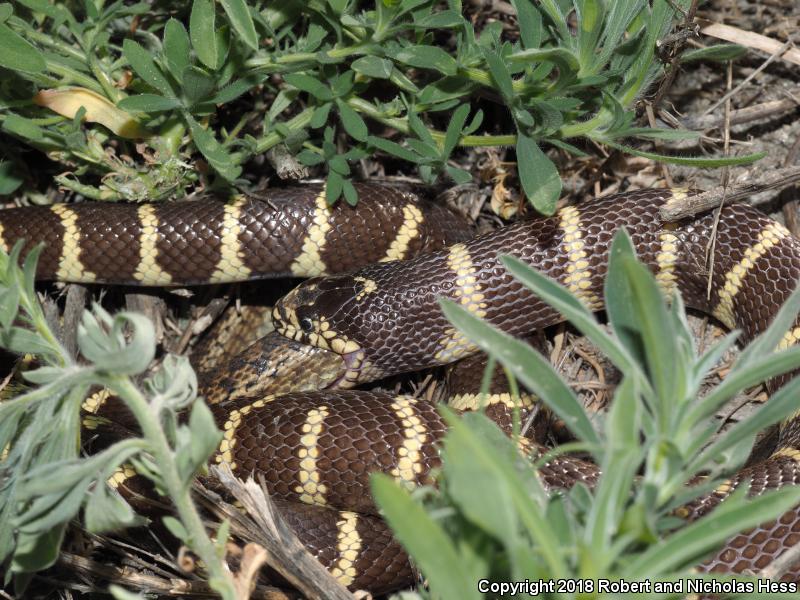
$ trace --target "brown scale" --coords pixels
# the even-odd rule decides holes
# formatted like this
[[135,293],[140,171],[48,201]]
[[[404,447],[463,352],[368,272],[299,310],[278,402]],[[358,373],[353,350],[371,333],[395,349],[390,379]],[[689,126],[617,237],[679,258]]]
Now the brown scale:
[[[464,220],[438,204],[388,186],[364,183],[357,185],[360,200],[357,210],[342,202],[336,203],[327,222],[329,226],[320,256],[325,263],[314,265],[327,272],[339,272],[382,259],[404,222],[404,207],[416,206],[424,218],[406,256],[444,246],[469,237],[469,229]],[[321,185],[307,185],[269,191],[246,199],[239,214],[239,249],[245,266],[251,270],[250,278],[292,276],[292,264],[303,251],[303,245],[313,221]],[[156,264],[171,276],[173,285],[207,284],[220,261],[223,232],[224,202],[212,199],[153,204],[157,223]],[[142,205],[87,202],[65,205],[77,215],[77,226],[80,233],[80,261],[97,279],[72,278],[80,282],[142,284],[134,275],[140,263],[142,225],[139,212]],[[11,247],[16,240],[26,238],[26,252],[39,242],[46,245],[38,265],[37,278],[44,280],[55,280],[62,253],[64,228],[58,215],[46,207],[23,207],[0,211],[0,241]]]

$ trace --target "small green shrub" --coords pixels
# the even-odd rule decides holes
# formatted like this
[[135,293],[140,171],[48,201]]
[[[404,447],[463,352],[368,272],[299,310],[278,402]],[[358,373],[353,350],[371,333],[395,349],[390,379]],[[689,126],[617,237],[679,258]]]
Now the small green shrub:
[[[581,156],[580,140],[589,140],[631,153],[682,164],[714,166],[751,162],[761,155],[716,159],[659,156],[627,146],[625,138],[666,139],[693,137],[693,132],[636,127],[634,104],[665,69],[655,54],[657,42],[670,31],[676,11],[686,10],[690,0],[538,0],[514,0],[520,37],[509,41],[498,21],[476,32],[458,0],[381,0],[369,6],[347,0],[266,2],[195,0],[187,7],[166,3],[50,3],[45,0],[24,0],[0,6],[0,128],[20,144],[44,151],[70,173],[56,176],[56,183],[93,199],[142,201],[180,195],[197,184],[246,187],[242,169],[249,159],[283,143],[306,165],[325,167],[329,200],[356,201],[349,164],[378,151],[413,165],[428,184],[443,175],[459,183],[472,177],[454,161],[457,146],[515,146],[522,187],[539,211],[551,213],[562,188],[558,172],[541,148],[545,143]],[[0,193],[10,193],[30,174],[14,142],[0,141],[8,162],[0,164]],[[486,123],[479,99],[505,107],[505,121]],[[706,54],[710,58],[732,58],[742,48],[726,46]],[[206,160],[210,173],[192,163],[197,152]],[[398,133],[395,140],[375,135],[388,127]],[[84,128],[83,120],[103,125]]]
[[[82,509],[84,526],[92,532],[110,531],[143,523],[123,498],[105,483],[120,466],[129,462],[171,498],[179,518],[164,517],[164,525],[204,560],[211,586],[227,599],[236,598],[229,571],[223,562],[228,525],[223,524],[214,543],[208,537],[190,495],[191,481],[218,446],[222,437],[207,406],[196,398],[197,380],[187,358],[167,355],[159,371],[143,382],[144,393],[131,379],[147,370],[155,355],[155,332],[149,319],[137,313],[119,313],[113,317],[98,305],[84,312],[78,331],[78,345],[85,362],[77,363],[66,351],[48,325],[33,286],[38,250],[30,253],[19,268],[21,242],[16,244],[10,256],[0,250],[0,346],[14,352],[35,354],[42,365],[22,375],[33,386],[29,391],[0,403],[0,488],[0,563],[5,566],[3,586],[13,580],[21,593],[32,574],[55,563],[68,524]],[[92,386],[103,386],[122,399],[137,421],[143,436],[127,438],[88,458],[80,458],[80,407]],[[178,424],[177,413],[190,410],[189,424]]]
[[[400,541],[405,545],[429,582],[430,590],[419,595],[435,598],[479,598],[478,581],[578,581],[573,587],[545,591],[544,598],[599,597],[597,579],[637,581],[673,581],[699,578],[690,570],[733,535],[771,519],[800,502],[800,489],[792,486],[748,499],[743,485],[708,516],[680,527],[673,510],[710,490],[746,460],[756,433],[794,413],[800,384],[798,377],[775,394],[756,414],[712,440],[718,429],[708,419],[738,391],[800,366],[800,347],[774,352],[800,307],[800,293],[794,292],[768,329],[741,352],[725,381],[699,399],[700,384],[738,336],[735,332],[697,356],[679,295],[668,307],[652,274],[636,259],[629,237],[623,232],[614,239],[605,290],[606,308],[613,334],[608,334],[575,296],[518,260],[506,257],[503,262],[512,274],[561,313],[608,356],[624,375],[607,415],[591,422],[573,391],[534,349],[486,324],[453,302],[442,301],[443,309],[453,324],[535,393],[568,425],[581,443],[571,445],[589,452],[603,473],[592,492],[580,483],[568,491],[546,494],[538,479],[535,465],[521,455],[516,444],[480,413],[458,418],[445,410],[451,428],[444,441],[440,489],[409,493],[384,474],[373,476],[373,494]],[[686,485],[699,472],[708,472],[709,480],[695,488]],[[658,594],[653,587],[641,597],[682,597],[686,594]]]

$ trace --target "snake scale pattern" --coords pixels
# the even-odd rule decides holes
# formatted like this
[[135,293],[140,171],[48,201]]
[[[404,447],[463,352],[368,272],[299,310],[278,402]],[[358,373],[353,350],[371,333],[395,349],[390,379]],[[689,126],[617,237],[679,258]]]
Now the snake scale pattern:
[[[727,206],[718,217],[714,265],[706,265],[706,248],[715,226],[713,214],[674,224],[661,222],[658,208],[686,197],[687,190],[652,189],[616,195],[561,209],[555,216],[522,221],[474,238],[461,218],[438,205],[383,184],[359,184],[359,207],[326,206],[324,187],[311,185],[272,191],[262,197],[237,197],[230,201],[202,200],[138,206],[84,203],[0,210],[0,243],[7,251],[18,239],[45,244],[37,275],[43,280],[150,285],[187,285],[238,281],[286,275],[310,278],[278,302],[272,316],[278,334],[254,345],[207,377],[202,387],[225,434],[214,461],[228,463],[239,476],[259,469],[302,542],[346,585],[382,593],[408,584],[414,577],[407,558],[376,513],[368,494],[368,472],[381,469],[408,486],[430,482],[430,471],[440,463],[436,445],[446,428],[435,408],[419,398],[346,389],[386,376],[446,364],[474,354],[477,349],[449,325],[439,310],[436,298],[446,296],[508,333],[521,336],[560,321],[560,316],[507,274],[498,257],[510,253],[561,282],[593,309],[602,309],[602,286],[611,238],[623,226],[630,233],[640,259],[649,266],[666,294],[679,289],[687,305],[715,316],[725,327],[742,329],[746,341],[764,329],[800,278],[800,244],[783,226],[745,205]],[[758,571],[800,540],[800,507],[733,540],[701,568],[722,571]],[[749,479],[752,493],[800,481],[799,426],[791,419],[780,429],[778,450],[766,460],[743,470],[681,516],[694,519],[717,505],[740,483]],[[299,369],[307,375],[322,364],[327,371],[312,383],[327,390],[255,395],[252,382],[265,372],[278,371],[297,348],[314,367]],[[546,465],[539,474],[549,487],[566,487],[579,480],[592,484],[599,475],[593,465],[561,457]],[[800,341],[800,327],[796,323],[780,344],[786,348]],[[783,578],[800,579],[800,563]],[[121,486],[129,474],[122,472],[111,483]],[[498,414],[507,408],[500,396]]]

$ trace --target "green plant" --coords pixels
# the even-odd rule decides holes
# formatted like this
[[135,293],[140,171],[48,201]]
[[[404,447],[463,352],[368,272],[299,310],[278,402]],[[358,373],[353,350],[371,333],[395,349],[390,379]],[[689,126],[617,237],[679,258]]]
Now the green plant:
[[[111,316],[98,305],[84,312],[78,331],[78,344],[85,363],[78,363],[65,351],[46,321],[34,289],[34,273],[39,251],[32,251],[18,267],[22,243],[16,244],[10,255],[0,252],[0,345],[13,352],[34,354],[42,365],[23,374],[35,388],[0,404],[0,448],[6,449],[0,465],[0,564],[7,564],[4,585],[14,576],[18,587],[23,589],[30,575],[55,563],[67,525],[83,508],[83,522],[89,531],[107,531],[142,523],[127,503],[105,483],[122,464],[130,462],[172,500],[179,518],[164,517],[164,525],[205,561],[210,583],[224,598],[234,599],[233,583],[223,561],[228,525],[223,524],[214,543],[209,538],[189,494],[192,480],[222,439],[208,407],[196,397],[197,381],[186,357],[167,356],[158,371],[143,382],[143,391],[131,379],[148,369],[155,355],[155,333],[148,318],[131,312]],[[137,421],[143,436],[127,438],[88,458],[80,458],[80,407],[91,386],[103,386],[122,399]],[[178,424],[177,412],[190,410],[188,424]]]
[[[45,152],[70,172],[55,177],[58,184],[94,199],[142,201],[178,195],[201,180],[219,186],[247,186],[241,177],[246,160],[283,143],[305,164],[325,166],[329,202],[343,195],[351,204],[357,200],[350,179],[352,162],[377,150],[412,164],[428,184],[443,175],[462,183],[472,176],[456,163],[458,146],[515,146],[522,188],[540,212],[552,213],[562,185],[555,166],[541,148],[545,143],[582,156],[581,140],[591,140],[626,152],[678,163],[709,167],[751,162],[762,155],[717,159],[662,156],[632,148],[624,139],[670,139],[694,136],[691,132],[635,127],[634,105],[664,68],[655,55],[656,44],[672,27],[673,14],[686,8],[690,0],[538,0],[514,0],[520,38],[508,40],[496,21],[477,33],[457,0],[449,0],[444,8],[432,0],[382,0],[368,6],[350,0],[254,2],[194,0],[188,12],[160,2],[122,2],[50,3],[45,0],[18,0],[15,6],[0,3],[0,128],[20,143]],[[0,164],[0,190],[15,189],[29,172],[10,141],[0,142],[8,161]],[[482,104],[505,106],[506,120],[484,126]],[[729,58],[741,50],[727,46],[706,56]],[[203,156],[211,172],[191,163],[196,152]],[[387,127],[397,132],[395,141],[375,135]],[[83,127],[83,120],[103,125]]]
[[[776,393],[762,409],[712,441],[718,427],[707,422],[719,407],[742,389],[800,366],[800,347],[774,352],[800,308],[800,292],[794,292],[768,329],[741,352],[725,381],[699,399],[700,384],[738,336],[734,332],[697,356],[679,295],[668,307],[652,274],[637,260],[628,235],[621,232],[613,242],[604,298],[612,333],[607,333],[577,297],[513,257],[502,261],[513,275],[555,308],[609,357],[624,375],[607,415],[591,421],[571,389],[535,350],[483,322],[452,302],[442,301],[443,309],[453,324],[536,394],[569,426],[580,442],[570,446],[589,452],[603,474],[592,491],[579,482],[571,490],[547,495],[536,477],[536,465],[523,456],[515,444],[481,413],[458,418],[445,410],[451,429],[444,441],[440,491],[407,492],[386,476],[374,475],[372,491],[390,524],[429,581],[431,598],[478,598],[477,580],[508,581],[583,581],[570,588],[542,589],[546,597],[603,597],[596,580],[667,581],[700,577],[690,569],[734,534],[769,520],[800,502],[800,489],[792,486],[748,500],[743,485],[711,514],[681,527],[672,511],[710,490],[745,461],[757,432],[793,414],[800,385],[797,378]],[[686,483],[703,470],[710,476],[704,484],[690,488]],[[659,594],[651,587],[649,597],[681,597],[685,594]]]

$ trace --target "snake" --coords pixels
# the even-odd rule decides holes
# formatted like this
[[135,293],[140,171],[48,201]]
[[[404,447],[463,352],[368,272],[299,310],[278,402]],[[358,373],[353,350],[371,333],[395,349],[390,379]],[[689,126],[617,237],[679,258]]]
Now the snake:
[[[744,342],[763,332],[800,277],[800,243],[785,227],[749,205],[731,204],[717,212],[673,223],[662,221],[660,210],[685,200],[692,192],[685,189],[643,189],[562,207],[555,215],[528,218],[476,236],[462,217],[414,192],[379,183],[358,183],[359,206],[327,205],[325,185],[304,185],[226,200],[202,199],[143,205],[76,203],[0,210],[0,245],[7,251],[21,239],[26,249],[44,243],[36,275],[43,280],[157,286],[177,286],[232,282],[280,276],[308,277],[273,306],[274,332],[201,377],[201,386],[224,434],[213,461],[226,464],[240,477],[257,470],[300,540],[345,586],[381,593],[407,586],[415,577],[407,556],[380,518],[369,494],[369,473],[380,469],[408,488],[435,482],[431,473],[441,466],[438,445],[447,428],[433,404],[412,396],[352,389],[385,377],[448,364],[475,356],[479,349],[444,318],[437,300],[445,296],[509,335],[522,336],[562,321],[563,317],[507,273],[500,256],[512,255],[561,283],[593,311],[603,309],[602,290],[612,237],[624,227],[641,261],[650,268],[665,295],[680,293],[686,305],[710,315],[729,329],[741,329]],[[768,459],[740,470],[697,504],[683,508],[682,518],[693,519],[709,512],[746,481],[751,494],[800,481],[800,422],[791,418],[781,425],[776,449]],[[710,571],[757,572],[800,540],[800,507],[734,538],[699,568]],[[538,474],[549,489],[567,488],[580,480],[591,487],[600,475],[594,466],[564,455],[549,461]],[[494,406],[501,421],[513,403],[508,395],[496,394]],[[794,323],[779,345],[785,349],[800,341],[800,324]],[[288,375],[289,384],[269,387],[260,381]],[[800,580],[799,563],[785,574],[783,579]],[[527,450],[535,456],[542,451],[531,441]],[[709,261],[707,249],[713,236],[715,248]],[[125,472],[112,484],[123,485]]]

